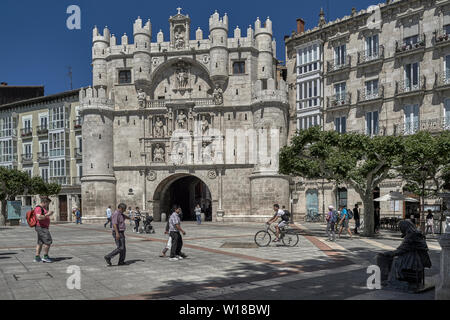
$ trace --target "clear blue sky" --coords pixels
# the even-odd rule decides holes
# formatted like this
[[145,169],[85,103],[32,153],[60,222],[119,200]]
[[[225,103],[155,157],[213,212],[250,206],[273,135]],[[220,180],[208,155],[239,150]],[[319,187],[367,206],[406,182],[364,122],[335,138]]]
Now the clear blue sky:
[[[183,8],[182,12],[191,16],[191,30],[193,34],[199,25],[204,32],[204,38],[209,34],[208,25],[209,16],[216,10],[222,15],[226,12],[229,17],[231,35],[238,24],[244,36],[249,23],[253,26],[257,16],[265,20],[269,15],[273,22],[274,36],[277,41],[277,59],[285,60],[283,35],[289,35],[296,27],[296,19],[301,16],[306,22],[306,27],[311,28],[317,24],[319,11],[322,6],[327,12],[327,21],[350,14],[351,8],[364,9],[380,0],[298,0],[294,1],[282,0],[261,0],[257,1],[231,0],[220,1],[214,0],[119,0],[0,0],[0,82],[7,82],[11,85],[44,85],[46,95],[60,92],[70,89],[70,85],[67,66],[71,66],[73,73],[73,87],[77,88],[91,84],[91,44],[92,28],[96,24],[101,31],[106,24],[119,40],[125,31],[132,41],[132,24],[139,15],[144,20],[151,19],[153,30],[153,42],[157,33],[162,28],[167,41],[169,28],[168,17],[175,14],[178,6]],[[79,5],[81,9],[81,30],[67,30],[66,21],[69,16],[66,12],[67,7],[73,4]]]

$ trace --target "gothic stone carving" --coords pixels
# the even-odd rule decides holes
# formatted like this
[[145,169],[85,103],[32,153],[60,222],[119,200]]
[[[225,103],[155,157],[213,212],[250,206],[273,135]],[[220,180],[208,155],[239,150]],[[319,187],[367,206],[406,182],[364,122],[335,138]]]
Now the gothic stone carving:
[[213,97],[215,105],[222,105],[223,103],[223,91],[218,84],[217,86],[216,84],[216,88],[214,90]]
[[156,144],[154,148],[153,155],[153,162],[161,163],[165,162],[165,154],[164,149],[159,145],[161,144]]
[[140,90],[139,88],[137,97],[138,99],[139,107],[141,108],[145,108],[145,104],[147,96],[145,92],[141,89]]
[[177,124],[177,128],[180,129],[187,129],[187,116],[184,112],[183,110],[180,110],[176,119]]
[[159,115],[158,117],[157,115],[154,125],[154,137],[159,138],[163,138],[164,136],[165,131],[164,128],[164,122]]

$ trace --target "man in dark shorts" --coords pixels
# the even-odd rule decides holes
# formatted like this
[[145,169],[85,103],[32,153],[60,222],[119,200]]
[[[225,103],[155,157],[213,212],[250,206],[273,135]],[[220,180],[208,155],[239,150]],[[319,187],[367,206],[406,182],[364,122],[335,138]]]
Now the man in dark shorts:
[[[36,255],[33,262],[41,262],[50,263],[54,261],[48,255],[50,247],[52,243],[52,239],[51,235],[49,231],[50,219],[54,212],[52,211],[48,212],[48,206],[51,201],[48,197],[43,197],[40,204],[34,210],[36,217],[36,224],[35,229],[37,233],[37,240]],[[43,248],[44,257],[41,260],[40,254]]]

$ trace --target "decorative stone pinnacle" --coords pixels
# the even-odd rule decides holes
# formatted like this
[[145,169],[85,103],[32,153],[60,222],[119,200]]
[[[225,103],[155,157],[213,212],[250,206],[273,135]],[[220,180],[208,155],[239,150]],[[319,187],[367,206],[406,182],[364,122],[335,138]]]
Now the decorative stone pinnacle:
[[181,13],[182,8],[180,7],[177,8],[177,9],[179,16]]

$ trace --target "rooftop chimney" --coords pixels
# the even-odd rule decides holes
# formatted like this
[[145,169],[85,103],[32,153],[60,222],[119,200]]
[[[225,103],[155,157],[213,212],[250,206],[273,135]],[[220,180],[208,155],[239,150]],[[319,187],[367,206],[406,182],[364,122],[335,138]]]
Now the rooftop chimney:
[[297,33],[300,34],[304,32],[305,28],[305,23],[303,19],[299,18],[297,20]]

